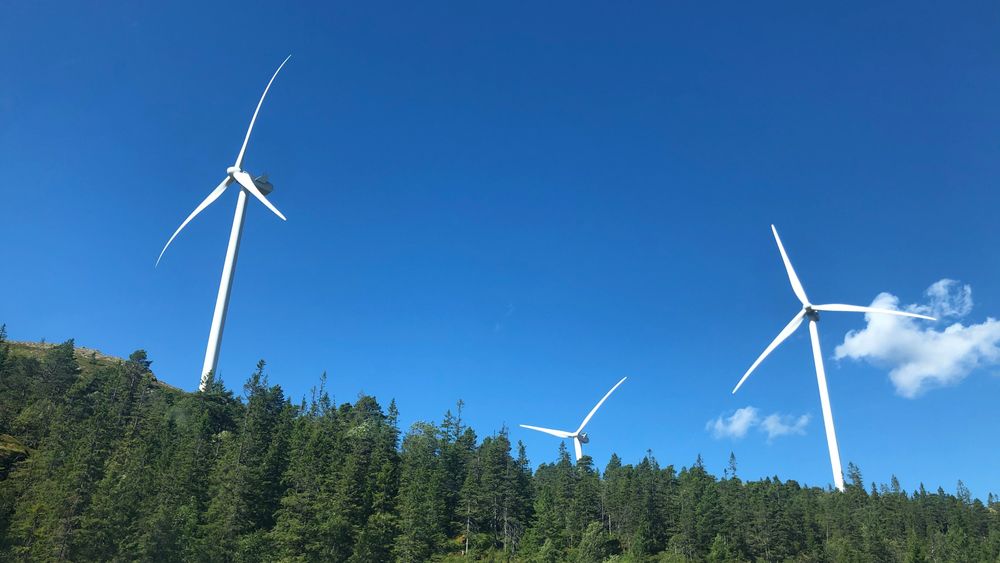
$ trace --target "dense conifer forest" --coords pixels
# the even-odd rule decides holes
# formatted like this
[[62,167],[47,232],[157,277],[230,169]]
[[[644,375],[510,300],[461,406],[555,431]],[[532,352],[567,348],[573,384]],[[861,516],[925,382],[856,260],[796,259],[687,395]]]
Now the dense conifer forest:
[[564,447],[555,460],[532,469],[522,444],[512,444],[505,428],[481,436],[462,422],[461,402],[438,423],[420,422],[401,432],[394,402],[381,406],[374,397],[362,396],[352,403],[334,404],[320,379],[308,400],[294,401],[269,381],[262,361],[236,394],[214,380],[205,393],[187,393],[157,382],[143,350],[122,361],[75,349],[72,341],[53,346],[10,343],[0,331],[0,560],[147,561],[571,561],[1000,561],[1000,503],[990,495],[985,504],[959,483],[955,492],[901,489],[894,477],[889,484],[864,483],[860,469],[850,465],[846,494],[773,478],[743,482],[734,458],[721,478],[707,472],[698,458],[680,469],[649,456],[632,466],[615,457],[600,471],[587,456],[575,464]]

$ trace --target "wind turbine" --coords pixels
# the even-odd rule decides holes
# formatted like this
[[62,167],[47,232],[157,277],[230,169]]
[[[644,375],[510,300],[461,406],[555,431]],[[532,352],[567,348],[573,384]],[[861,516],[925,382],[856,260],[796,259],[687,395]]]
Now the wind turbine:
[[589,436],[582,431],[599,408],[605,401],[628,377],[623,377],[607,392],[588,414],[575,432],[562,431],[521,424],[520,426],[524,428],[534,430],[555,436],[563,439],[572,438],[574,443],[576,458],[578,462],[583,455],[582,448],[582,444],[589,443]]
[[820,311],[876,313],[918,318],[935,321],[932,317],[900,311],[854,305],[838,304],[813,305],[808,299],[803,287],[798,278],[787,255],[775,226],[770,225],[783,261],[793,291],[802,304],[802,308],[765,349],[743,376],[731,393],[735,394],[751,374],[766,357],[798,328],[805,319],[809,318],[809,329],[829,452],[835,485],[840,492],[845,490],[838,446],[836,437],[828,391],[824,366],[820,346],[817,326]]
[[233,165],[227,168],[225,178],[194,210],[183,222],[166,243],[156,262],[157,266],[167,249],[183,228],[201,212],[219,198],[229,185],[235,183],[240,186],[233,223],[230,236],[202,371],[199,390],[204,391],[208,376],[216,370],[235,269],[243,229],[248,193],[256,198],[283,221],[285,217],[265,196],[274,190],[266,176],[253,177],[241,168],[252,130],[262,104],[275,78],[290,58],[290,54],[277,69],[266,86],[253,114],[241,148]]

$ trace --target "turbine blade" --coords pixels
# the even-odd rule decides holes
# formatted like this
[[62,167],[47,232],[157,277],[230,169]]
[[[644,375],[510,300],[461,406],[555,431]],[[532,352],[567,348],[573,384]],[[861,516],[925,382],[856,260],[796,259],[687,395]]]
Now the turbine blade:
[[793,333],[801,324],[805,315],[805,310],[803,309],[786,325],[773,341],[769,344],[744,375],[731,393],[735,394],[751,374],[770,353]]
[[233,176],[240,185],[253,195],[282,220],[286,220],[285,216],[275,207],[270,202],[260,191],[254,183],[251,177],[248,173],[241,171],[233,172]]
[[886,309],[861,306],[842,304],[826,304],[824,305],[813,306],[814,309],[821,311],[852,312],[875,313],[917,318],[934,321],[938,320],[932,317],[908,312]]
[[628,378],[624,377],[616,383],[602,398],[593,408],[585,418],[576,432],[578,434],[580,433],[606,399]]
[[582,449],[582,445],[578,437],[573,437],[574,444],[576,457],[576,461],[579,462],[583,455]]
[[242,146],[236,160],[235,165],[238,169],[242,167],[242,161],[247,147],[250,136],[260,109],[271,85],[278,74],[290,58],[290,54],[281,64],[272,76],[265,89],[258,103],[251,120]]
[[573,435],[571,433],[564,431],[556,430],[533,426],[528,425],[520,424],[521,427],[541,432],[555,436],[563,439],[571,437]]
[[771,228],[785,266],[788,277],[794,293],[804,306],[808,306],[809,302],[801,282],[796,274],[784,248],[775,226],[772,223]]
[[229,183],[230,179],[228,175],[195,209],[183,222],[173,234],[165,245],[157,259],[155,268],[158,265],[168,247],[185,226],[197,215],[222,195]]

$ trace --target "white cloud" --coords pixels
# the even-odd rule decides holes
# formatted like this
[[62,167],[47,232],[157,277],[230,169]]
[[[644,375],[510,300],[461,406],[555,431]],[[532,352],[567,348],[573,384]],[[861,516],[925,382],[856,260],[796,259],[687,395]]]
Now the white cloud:
[[810,415],[793,416],[775,413],[762,417],[756,407],[748,406],[736,410],[733,414],[726,416],[721,415],[715,419],[707,422],[706,428],[716,439],[729,438],[739,439],[745,436],[751,428],[755,427],[767,434],[767,439],[769,443],[777,437],[794,434],[805,434],[805,428],[810,420]]
[[909,306],[911,311],[935,317],[939,319],[964,317],[970,313],[973,307],[972,292],[971,286],[967,284],[960,286],[958,281],[945,278],[933,284],[924,292],[930,302],[925,305],[918,304]]
[[[873,365],[891,368],[889,376],[898,394],[912,399],[931,388],[957,384],[977,368],[996,365],[1000,360],[1000,321],[988,317],[983,323],[964,325],[957,321],[942,330],[936,330],[932,322],[895,316],[874,314],[866,315],[867,325],[864,329],[847,332],[844,342],[836,347],[834,355],[836,359],[848,358],[867,361]],[[961,318],[970,313],[973,305],[971,287],[949,279],[942,279],[926,290],[927,303],[906,306],[905,310],[935,316],[941,320]],[[899,309],[899,299],[890,293],[880,293],[871,306],[892,309]]]
[[725,437],[736,438],[742,438],[752,426],[759,422],[758,410],[754,407],[748,406],[737,410],[731,416],[724,418],[720,416],[713,421],[709,421],[706,426],[706,429],[710,430],[715,438],[721,438]]
[[803,435],[811,417],[807,414],[796,417],[789,415],[780,415],[776,413],[768,416],[763,419],[760,424],[762,430],[767,433],[769,443],[778,437],[794,434]]

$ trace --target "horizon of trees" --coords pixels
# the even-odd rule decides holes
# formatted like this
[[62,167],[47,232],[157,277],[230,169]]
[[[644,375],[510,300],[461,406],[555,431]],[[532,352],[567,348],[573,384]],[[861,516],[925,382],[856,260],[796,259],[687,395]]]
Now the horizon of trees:
[[294,402],[268,380],[262,360],[236,395],[214,378],[204,393],[186,393],[157,383],[144,350],[135,351],[127,361],[80,362],[72,340],[29,355],[11,346],[0,327],[0,560],[167,561],[582,561],[1000,561],[1000,498],[974,499],[960,481],[954,494],[923,489],[906,492],[894,476],[888,484],[866,486],[859,468],[849,464],[846,493],[773,478],[745,482],[738,475],[735,455],[720,478],[708,473],[699,457],[688,467],[664,466],[650,453],[636,465],[624,464],[615,454],[601,471],[587,455],[575,463],[563,444],[554,462],[531,468],[523,443],[512,443],[506,429],[482,437],[464,423],[461,401],[438,422],[417,422],[401,433],[394,400],[385,408],[369,395],[337,406],[327,394],[324,375],[308,399]]

